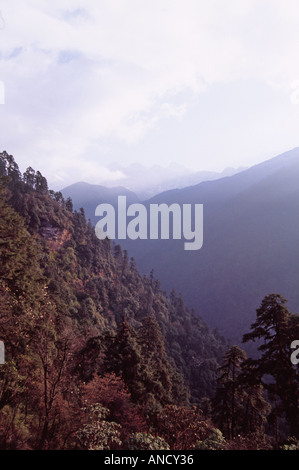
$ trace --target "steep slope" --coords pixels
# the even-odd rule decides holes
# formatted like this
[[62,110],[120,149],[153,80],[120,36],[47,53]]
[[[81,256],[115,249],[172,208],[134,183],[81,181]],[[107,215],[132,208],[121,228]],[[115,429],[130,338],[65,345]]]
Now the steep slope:
[[[161,343],[166,350],[168,371],[173,371],[173,386],[179,390],[182,384],[182,402],[191,391],[191,399],[196,401],[205,396],[210,396],[215,388],[216,370],[222,355],[225,343],[222,337],[213,334],[202,320],[191,311],[187,309],[181,296],[174,293],[167,298],[158,280],[152,276],[143,276],[138,272],[134,259],[118,245],[111,244],[109,240],[100,241],[96,238],[94,227],[86,221],[83,211],[73,211],[60,194],[49,191],[44,177],[30,169],[22,176],[12,156],[4,152],[0,154],[0,182],[3,186],[1,193],[1,200],[5,209],[15,215],[6,217],[13,222],[15,216],[26,233],[26,239],[34,256],[27,257],[33,263],[32,270],[38,273],[40,280],[40,286],[32,285],[31,290],[47,297],[45,302],[55,313],[58,324],[67,323],[75,336],[74,342],[82,345],[83,350],[96,338],[114,337],[125,319],[135,336],[139,334],[147,317],[153,317],[157,323],[162,337]],[[13,237],[14,232],[18,233],[19,227],[12,226],[6,240],[0,244],[1,263],[14,262],[8,249],[12,245],[12,253],[19,249],[21,258],[23,247],[18,247]],[[102,360],[102,352],[95,348],[97,353],[81,372],[85,380],[96,372]],[[24,272],[15,289],[19,296],[20,286],[24,282],[28,261],[24,261],[21,271],[15,253],[16,271]],[[16,282],[8,278],[0,279],[5,289]],[[0,332],[8,345],[14,338],[5,338],[0,321]],[[78,355],[78,361],[84,364],[84,355]],[[155,392],[148,395],[155,401]],[[8,347],[6,356],[10,357],[11,352]],[[156,361],[162,359],[156,354]],[[34,277],[30,273],[29,282]],[[144,363],[140,368],[146,370]],[[5,270],[13,272],[10,267]],[[171,401],[171,391],[168,395]]]
[[128,203],[131,204],[135,202],[139,202],[139,199],[135,193],[121,186],[110,188],[100,185],[91,184],[84,182],[79,182],[64,188],[61,192],[64,198],[64,199],[71,198],[75,210],[79,210],[82,206],[84,210],[87,220],[91,220],[92,224],[97,220],[95,217],[95,209],[99,203],[109,203],[116,207],[118,196],[126,196]]
[[202,203],[204,207],[204,246],[198,251],[185,252],[181,240],[126,240],[125,245],[134,255],[140,268],[144,273],[153,268],[167,290],[174,287],[183,294],[189,305],[195,308],[210,326],[219,327],[221,332],[234,341],[239,341],[243,331],[247,329],[254,317],[256,309],[264,295],[273,292],[278,292],[288,299],[291,309],[299,311],[299,251],[298,247],[299,231],[299,149],[295,149],[233,176],[210,182],[205,182],[195,186],[163,193],[151,199],[146,203],[172,203],[187,204]]

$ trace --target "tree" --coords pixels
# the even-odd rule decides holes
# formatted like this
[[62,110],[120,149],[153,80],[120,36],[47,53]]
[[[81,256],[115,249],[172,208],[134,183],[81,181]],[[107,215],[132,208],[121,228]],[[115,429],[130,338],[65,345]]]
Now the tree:
[[41,171],[37,171],[35,175],[35,188],[37,192],[42,193],[47,193],[48,191],[48,184],[46,178],[39,172]]
[[106,367],[108,372],[113,372],[118,376],[122,377],[133,399],[136,403],[140,403],[144,396],[145,388],[142,379],[143,372],[142,369],[142,359],[140,347],[137,341],[136,333],[123,317],[121,324],[115,337],[111,338],[106,357]]
[[233,346],[224,354],[224,362],[223,366],[219,368],[220,376],[218,380],[219,385],[217,389],[215,397],[213,401],[213,418],[215,422],[224,433],[227,439],[231,439],[235,437],[236,432],[240,432],[240,421],[242,420],[243,406],[243,402],[245,398],[244,392],[239,386],[238,380],[241,373],[241,367],[246,358],[246,352],[237,346]]
[[137,432],[130,435],[126,442],[126,448],[130,450],[169,450],[169,446],[166,441],[162,438],[158,436],[154,436],[150,434],[146,433]]
[[[35,352],[40,364],[39,373],[40,371],[39,400],[39,412],[41,425],[37,436],[36,449],[43,449],[47,442],[53,435],[53,430],[51,433],[51,424],[55,429],[54,423],[57,419],[57,413],[59,413],[56,406],[59,398],[70,388],[70,378],[67,367],[68,363],[72,356],[72,350],[73,338],[71,332],[66,331],[57,338],[57,330],[55,327],[55,320],[49,311],[41,320],[42,325],[37,333],[38,340],[34,346]],[[66,386],[66,378],[68,381],[68,386]]]
[[172,403],[186,404],[188,401],[188,392],[182,380],[179,380],[178,374],[174,367],[170,364],[166,351],[164,338],[158,323],[153,314],[143,318],[141,326],[138,331],[138,339],[141,349],[144,365],[143,370],[146,375],[145,382],[145,386],[148,394],[152,394],[157,402],[157,408]]
[[265,392],[263,384],[257,379],[254,370],[253,370],[249,359],[242,362],[242,371],[238,379],[240,389],[243,390],[244,395],[243,406],[243,415],[241,429],[243,435],[259,436],[260,441],[264,440],[265,426],[267,422],[267,417],[271,410],[271,406],[265,398]]
[[265,297],[257,311],[256,321],[251,326],[251,332],[243,336],[243,342],[260,340],[259,350],[262,354],[260,358],[254,360],[250,360],[248,364],[251,368],[251,375],[265,387],[272,402],[272,416],[277,430],[279,412],[284,413],[289,426],[291,435],[295,437],[299,437],[299,387],[298,374],[296,369],[291,362],[290,358],[292,350],[290,346],[298,329],[298,317],[291,314],[285,304],[287,301],[279,294],[270,294]]
[[120,445],[121,441],[119,437],[119,430],[120,426],[116,423],[107,421],[106,419],[110,411],[103,407],[100,403],[97,403],[83,408],[82,410],[86,416],[86,420],[80,429],[75,433],[80,447],[85,450],[109,450],[113,443]]
[[[118,431],[123,440],[131,433],[143,432],[157,422],[154,415],[163,411],[168,403],[188,405],[188,396],[184,382],[194,376],[195,369],[190,362],[199,364],[192,388],[202,395],[211,389],[210,384],[214,381],[216,362],[214,353],[219,350],[217,343],[199,317],[190,316],[181,299],[173,306],[153,276],[149,279],[138,272],[135,261],[119,247],[114,250],[110,240],[98,240],[91,223],[87,223],[83,210],[72,212],[70,201],[64,201],[62,194],[47,190],[47,184],[42,175],[29,167],[22,177],[12,156],[3,151],[0,155],[0,339],[5,341],[6,364],[0,369],[0,448],[30,449],[95,448],[121,445],[109,439],[109,443],[101,433]],[[86,383],[99,395],[89,405],[98,407],[82,411],[81,393]],[[136,438],[140,445],[161,445],[143,436]],[[111,423],[121,424],[122,429],[111,427]],[[190,420],[190,440],[193,428]],[[204,378],[199,384],[198,375]],[[209,360],[214,362],[211,368]]]
[[172,450],[190,450],[195,449],[198,441],[206,440],[211,431],[211,423],[204,421],[200,410],[195,407],[191,408],[183,407],[175,405],[166,405],[163,410],[159,413],[157,420],[156,431],[169,445]]
[[207,438],[201,441],[198,441],[196,445],[196,450],[225,450],[226,448],[226,443],[225,439],[223,435],[219,429],[212,429],[210,433]]
[[71,198],[69,197],[68,197],[65,202],[66,208],[68,211],[72,213],[73,211],[73,203]]
[[32,188],[33,188],[35,183],[35,179],[36,175],[35,174],[35,170],[31,167],[29,166],[26,170],[23,175],[23,181]]
[[160,387],[160,400],[165,402],[163,395],[169,396],[171,393],[171,379],[170,375],[171,367],[168,361],[163,337],[158,323],[153,315],[151,315],[142,319],[142,324],[138,332],[138,339],[141,349],[143,359],[147,366],[152,372],[153,381],[156,383],[156,388]]
[[0,153],[0,176],[5,176],[9,177],[9,180],[13,183],[21,179],[21,174],[19,170],[19,168],[12,155],[10,155],[5,151],[4,151]]
[[139,407],[134,404],[131,396],[122,378],[112,373],[101,376],[96,374],[90,382],[83,386],[81,391],[82,395],[82,401],[85,407],[100,402],[103,407],[109,410],[109,420],[119,424],[121,426],[120,431],[120,436],[122,440],[132,433],[145,431],[146,427],[145,423],[140,414]]

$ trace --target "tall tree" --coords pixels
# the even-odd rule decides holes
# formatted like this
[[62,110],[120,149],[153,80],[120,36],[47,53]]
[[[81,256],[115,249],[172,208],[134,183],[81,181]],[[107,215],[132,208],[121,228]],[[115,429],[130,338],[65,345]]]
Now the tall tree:
[[132,397],[135,402],[140,402],[144,396],[145,390],[142,378],[143,373],[142,366],[142,361],[141,350],[137,340],[136,332],[123,317],[121,324],[115,337],[111,339],[107,350],[106,361],[106,367],[108,372],[113,372],[117,375],[122,377]]
[[258,378],[269,393],[272,398],[274,416],[277,417],[281,409],[284,413],[292,436],[299,437],[299,379],[297,371],[290,359],[292,351],[290,347],[293,339],[295,339],[294,334],[298,329],[298,317],[291,314],[286,305],[286,300],[279,294],[270,294],[264,298],[260,306],[257,310],[257,314],[256,321],[252,324],[250,333],[244,335],[243,341],[261,341],[258,350],[263,354],[257,359],[248,361],[253,375]]
[[242,421],[243,409],[243,402],[245,398],[244,391],[240,388],[238,380],[242,370],[242,364],[246,358],[246,353],[239,346],[233,346],[224,354],[224,362],[223,366],[219,368],[220,376],[218,380],[218,386],[213,403],[213,418],[215,422],[220,428],[228,439],[231,439],[235,437],[236,433],[240,431],[240,426]]
[[146,384],[147,392],[153,394],[160,405],[164,405],[171,403],[177,403],[186,404],[188,401],[188,395],[187,390],[183,382],[179,380],[178,374],[173,365],[169,361],[166,350],[164,338],[158,323],[154,315],[150,315],[142,318],[142,325],[138,332],[138,337],[141,348],[142,355],[145,365],[145,369],[147,373]]

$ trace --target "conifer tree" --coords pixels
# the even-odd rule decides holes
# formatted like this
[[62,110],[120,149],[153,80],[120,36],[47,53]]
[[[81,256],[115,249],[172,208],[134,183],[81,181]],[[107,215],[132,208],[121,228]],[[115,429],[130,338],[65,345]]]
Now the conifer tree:
[[218,386],[213,403],[213,418],[216,425],[218,425],[228,439],[231,439],[235,437],[236,433],[240,431],[240,425],[242,420],[243,404],[245,397],[244,391],[240,388],[238,380],[242,370],[242,364],[246,358],[246,352],[237,346],[233,346],[224,354],[224,364],[219,370],[221,374],[218,380]]
[[290,359],[291,353],[292,352],[290,346],[294,338],[294,334],[298,328],[298,317],[291,314],[285,304],[287,301],[279,294],[270,294],[264,298],[260,306],[257,310],[257,314],[256,321],[252,324],[250,333],[244,335],[243,342],[261,340],[263,340],[257,349],[262,353],[260,358],[248,361],[252,371],[251,375],[258,378],[272,398],[273,408],[273,412],[276,423],[280,410],[284,412],[292,436],[299,437],[299,387],[298,374]]
[[164,340],[158,324],[153,314],[142,319],[142,325],[138,333],[138,337],[142,355],[145,366],[146,376],[146,384],[147,393],[152,393],[161,404],[165,404],[172,400],[171,385],[171,367],[168,361],[165,348]]
[[135,402],[140,402],[144,396],[145,390],[142,378],[142,359],[140,346],[137,341],[136,332],[129,325],[124,316],[116,336],[111,341],[107,351],[106,363],[107,370],[114,373],[119,376],[122,377],[132,397]]

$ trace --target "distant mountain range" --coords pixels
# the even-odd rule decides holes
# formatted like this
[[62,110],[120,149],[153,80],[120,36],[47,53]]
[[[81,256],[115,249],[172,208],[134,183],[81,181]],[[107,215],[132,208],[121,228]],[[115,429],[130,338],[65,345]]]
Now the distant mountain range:
[[140,200],[145,200],[157,194],[167,190],[181,188],[200,183],[199,182],[217,179],[225,176],[229,176],[244,170],[243,166],[237,169],[229,167],[220,172],[210,171],[193,171],[175,163],[170,164],[167,168],[158,165],[154,165],[150,167],[146,167],[139,163],[134,163],[126,167],[122,166],[117,163],[111,163],[108,168],[113,172],[117,171],[123,175],[121,179],[115,183],[107,180],[102,183],[105,186],[111,187],[117,184],[134,192]]
[[78,182],[64,188],[61,192],[65,198],[71,197],[75,209],[78,210],[83,206],[87,219],[90,219],[93,224],[99,219],[95,216],[95,209],[98,204],[103,203],[109,203],[116,207],[118,196],[126,196],[128,204],[145,201],[155,195],[170,189],[179,189],[199,182],[218,179],[222,177],[231,175],[242,171],[242,167],[236,169],[229,167],[224,170],[220,173],[204,171],[200,172],[192,172],[181,165],[173,164],[166,168],[156,165],[150,167],[146,167],[141,164],[137,163],[124,167],[116,163],[109,164],[109,169],[113,171],[119,171],[123,176],[118,182],[122,184],[116,185],[115,181],[111,182],[107,180],[104,184],[98,185],[85,182]]
[[[237,343],[255,319],[255,312],[264,296],[273,292],[281,293],[289,302],[289,307],[295,314],[299,309],[299,149],[297,148],[233,175],[183,188],[170,190],[154,196],[146,201],[144,205],[167,203],[189,204],[202,203],[204,208],[204,238],[203,247],[197,251],[184,251],[183,240],[125,240],[120,242],[135,259],[140,270],[148,274],[154,268],[155,275],[162,281],[162,285],[168,292],[173,288],[182,293],[188,305],[195,308],[202,318],[212,327],[216,327],[228,338]],[[124,194],[125,188],[114,188],[111,194],[102,188],[99,195],[102,199],[97,198],[97,189],[81,185],[74,185],[62,191],[65,196],[72,196],[75,207],[81,204],[90,213],[101,202],[115,202],[120,193]],[[139,201],[137,195],[128,191],[128,203]]]

